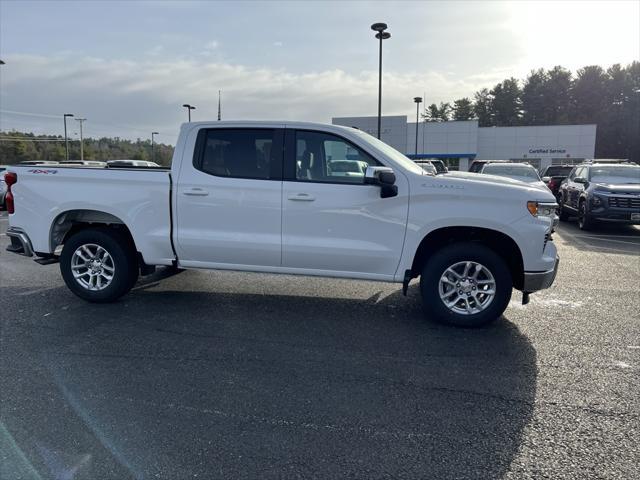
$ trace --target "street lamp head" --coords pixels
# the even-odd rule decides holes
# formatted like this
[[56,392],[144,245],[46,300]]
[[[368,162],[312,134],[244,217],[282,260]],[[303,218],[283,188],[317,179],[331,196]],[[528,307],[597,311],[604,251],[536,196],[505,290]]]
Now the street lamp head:
[[67,117],[74,117],[74,114],[66,113],[62,116]]
[[158,132],[152,132],[152,135],[157,135],[160,133]]
[[375,38],[385,40],[390,38],[391,36],[392,35],[388,32],[380,32],[375,35]]
[[371,29],[378,32],[382,32],[388,28],[387,24],[386,23],[378,22],[380,23],[375,23],[371,25]]
[[414,102],[419,104],[420,103],[422,102],[422,97],[414,97]]
[[190,110],[196,109],[196,107],[189,104],[183,104],[182,106],[189,109]]

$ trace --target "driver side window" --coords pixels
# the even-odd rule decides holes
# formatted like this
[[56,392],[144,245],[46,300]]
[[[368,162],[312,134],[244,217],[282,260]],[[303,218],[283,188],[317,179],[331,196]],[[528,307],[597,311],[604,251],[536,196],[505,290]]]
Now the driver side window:
[[339,137],[325,133],[309,131],[296,131],[296,165],[295,170],[296,180],[303,181],[326,183],[341,183],[364,184],[364,178],[367,167],[381,165],[376,160],[351,143]]

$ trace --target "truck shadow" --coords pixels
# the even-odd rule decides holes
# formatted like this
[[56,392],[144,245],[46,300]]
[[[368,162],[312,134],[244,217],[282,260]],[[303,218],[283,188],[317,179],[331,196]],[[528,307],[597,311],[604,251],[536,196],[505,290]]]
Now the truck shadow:
[[45,393],[28,398],[7,380],[10,393],[2,403],[8,429],[35,466],[40,462],[34,439],[46,438],[50,449],[91,458],[75,478],[101,478],[117,459],[119,476],[176,478],[198,474],[204,478],[358,477],[459,478],[500,478],[507,472],[518,451],[524,429],[531,420],[536,394],[536,352],[527,337],[505,318],[482,330],[460,330],[425,322],[414,286],[406,300],[399,291],[385,297],[382,292],[360,300],[314,296],[270,295],[242,293],[139,290],[115,305],[89,305],[64,298],[72,306],[60,317],[62,332],[45,328],[36,331],[28,341],[33,355],[16,355],[12,369],[26,373],[38,370],[37,378],[50,386]]

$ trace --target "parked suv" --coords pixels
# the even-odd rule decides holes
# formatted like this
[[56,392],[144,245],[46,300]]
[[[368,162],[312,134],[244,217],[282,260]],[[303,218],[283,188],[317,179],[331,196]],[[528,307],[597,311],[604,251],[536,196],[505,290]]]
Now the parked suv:
[[579,165],[573,168],[567,179],[561,184],[559,203],[560,219],[566,221],[572,215],[577,215],[580,229],[587,230],[593,227],[597,221],[627,224],[640,224],[640,166],[633,164],[592,163]]
[[432,163],[436,170],[437,174],[446,173],[449,171],[447,167],[443,161],[438,159],[431,159],[430,162]]
[[510,163],[506,164],[500,163],[488,163],[483,166],[479,173],[506,177],[527,183],[532,186],[546,190],[548,189],[539,176],[537,171],[531,165],[522,163]]
[[419,166],[426,172],[430,174],[436,175],[438,172],[436,168],[432,162],[428,160],[416,160],[415,163]]
[[573,165],[551,165],[544,168],[540,172],[540,177],[545,184],[559,201],[559,192],[560,186],[563,180],[568,177],[573,168]]
[[509,163],[509,161],[507,160],[474,160],[471,164],[468,171],[474,173],[479,173],[486,164],[491,163]]

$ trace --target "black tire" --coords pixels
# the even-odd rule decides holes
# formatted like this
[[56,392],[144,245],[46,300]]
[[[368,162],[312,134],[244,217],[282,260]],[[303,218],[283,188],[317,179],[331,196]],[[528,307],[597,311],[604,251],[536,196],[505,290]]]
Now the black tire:
[[[60,268],[62,276],[68,288],[77,296],[87,301],[97,303],[104,303],[113,302],[128,292],[136,283],[138,276],[138,267],[135,248],[130,239],[122,233],[114,229],[105,227],[86,229],[79,231],[66,240],[60,258]],[[72,262],[74,254],[79,247],[89,244],[96,245],[107,251],[111,257],[114,270],[113,277],[110,284],[101,290],[90,290],[79,283],[74,277],[72,269]]]
[[586,231],[590,230],[594,227],[594,222],[589,215],[587,211],[586,204],[586,200],[581,200],[579,204],[578,217],[578,226],[581,230]]
[[561,196],[558,201],[559,205],[558,210],[559,221],[568,221],[570,216],[568,212],[566,210],[564,206],[564,201],[562,197],[563,196]]
[[[492,250],[485,246],[477,243],[462,242],[447,246],[436,252],[426,263],[422,271],[420,283],[424,311],[428,319],[450,325],[462,327],[480,327],[488,324],[499,318],[507,307],[511,297],[513,285],[510,271],[505,261]],[[440,297],[439,290],[440,279],[447,268],[457,263],[467,261],[476,262],[484,266],[493,276],[496,285],[494,298],[484,310],[470,314],[464,314],[458,313],[448,308]]]

